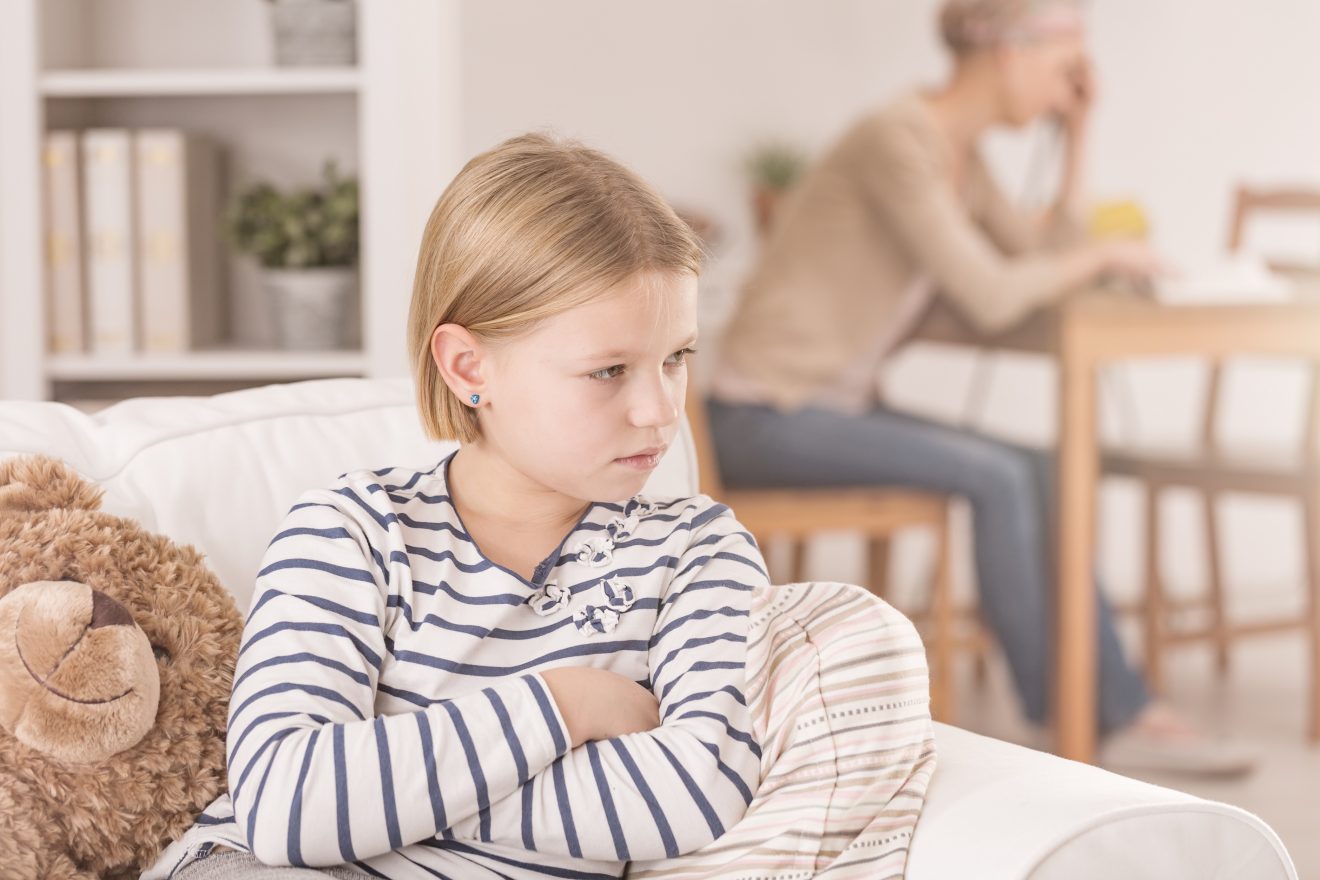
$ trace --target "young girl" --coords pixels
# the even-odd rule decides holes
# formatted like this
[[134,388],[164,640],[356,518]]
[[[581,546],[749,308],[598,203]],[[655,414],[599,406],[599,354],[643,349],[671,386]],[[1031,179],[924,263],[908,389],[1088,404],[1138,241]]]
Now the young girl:
[[695,303],[701,251],[691,232],[653,189],[610,158],[575,144],[528,134],[472,159],[444,193],[430,217],[421,247],[408,330],[422,420],[429,436],[459,439],[462,448],[423,472],[397,468],[351,473],[294,504],[263,558],[235,676],[228,731],[228,791],[145,877],[303,877],[315,865],[335,876],[406,878],[596,878],[621,876],[628,860],[673,857],[714,841],[742,817],[757,785],[760,753],[743,693],[750,593],[766,580],[763,558],[728,509],[703,496],[660,501],[637,495],[677,434],[687,383],[685,361],[696,341]]

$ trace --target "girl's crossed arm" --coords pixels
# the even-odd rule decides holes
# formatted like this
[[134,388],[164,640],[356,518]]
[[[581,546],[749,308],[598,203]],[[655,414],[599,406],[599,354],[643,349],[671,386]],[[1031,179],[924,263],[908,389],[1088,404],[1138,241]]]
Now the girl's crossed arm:
[[743,816],[759,781],[760,752],[744,696],[749,606],[754,587],[767,581],[762,559],[753,541],[724,506],[716,504],[693,518],[692,538],[662,599],[649,654],[652,688],[660,700],[660,726],[652,730],[585,744],[566,754],[512,795],[450,830],[460,838],[504,843],[539,851],[605,860],[660,859],[696,850],[718,838]]
[[[372,509],[362,488],[346,484],[336,491],[308,494],[289,513],[266,553],[244,633],[231,700],[227,746],[230,791],[236,819],[257,859],[271,865],[329,865],[367,858],[431,837],[519,787],[569,749],[568,734],[540,675],[525,675],[413,713],[375,717],[374,705],[386,644],[383,626],[390,565],[365,535],[389,528],[391,518]],[[504,747],[504,729],[518,730],[519,754]]]

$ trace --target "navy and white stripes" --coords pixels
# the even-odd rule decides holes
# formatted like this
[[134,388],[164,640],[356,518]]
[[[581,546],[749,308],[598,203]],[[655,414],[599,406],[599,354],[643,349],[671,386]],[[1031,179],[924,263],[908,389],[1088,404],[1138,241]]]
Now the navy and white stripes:
[[[627,860],[661,858],[696,849],[717,838],[743,815],[756,787],[760,756],[744,694],[750,591],[766,581],[763,558],[727,509],[702,496],[669,502],[594,503],[531,583],[486,559],[464,530],[448,498],[447,459],[428,472],[389,470],[346,475],[333,488],[304,495],[282,523],[263,560],[236,670],[228,739],[230,795],[218,800],[146,878],[167,876],[172,865],[208,841],[249,848],[265,863],[318,866],[347,862],[380,877],[620,877]],[[569,749],[568,731],[539,672],[565,664],[610,669],[650,687],[662,703],[659,729]]]

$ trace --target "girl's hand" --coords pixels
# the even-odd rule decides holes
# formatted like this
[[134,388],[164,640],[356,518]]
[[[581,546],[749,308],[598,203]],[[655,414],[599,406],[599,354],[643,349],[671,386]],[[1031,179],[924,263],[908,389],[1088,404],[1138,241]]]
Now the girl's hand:
[[647,731],[659,726],[658,701],[651,692],[625,676],[606,670],[589,667],[560,667],[541,672],[566,723],[574,748],[589,740],[607,739],[627,734]]

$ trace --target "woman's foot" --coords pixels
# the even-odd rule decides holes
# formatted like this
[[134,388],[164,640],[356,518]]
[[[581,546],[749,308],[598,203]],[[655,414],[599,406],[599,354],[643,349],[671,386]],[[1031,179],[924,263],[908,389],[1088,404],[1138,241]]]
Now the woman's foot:
[[1199,728],[1167,704],[1152,702],[1126,727],[1111,734],[1102,741],[1099,754],[1100,763],[1107,768],[1119,772],[1163,772],[1213,776],[1241,775],[1252,770],[1258,761],[1258,753],[1244,744],[1212,736]]

